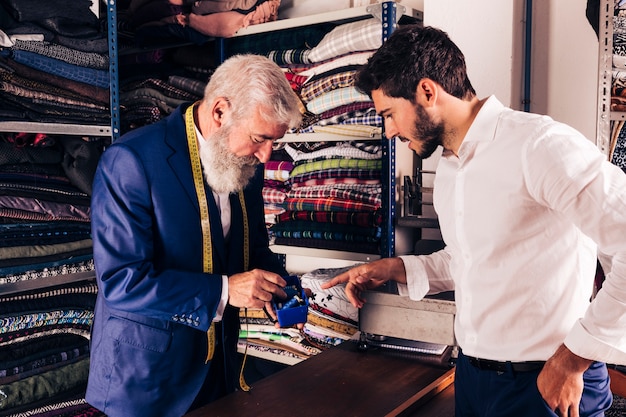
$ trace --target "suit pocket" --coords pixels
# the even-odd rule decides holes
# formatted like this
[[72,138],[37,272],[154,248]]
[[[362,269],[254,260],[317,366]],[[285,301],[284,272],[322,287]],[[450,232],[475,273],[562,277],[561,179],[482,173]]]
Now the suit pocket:
[[107,322],[105,333],[118,342],[138,348],[159,353],[164,353],[168,350],[172,340],[172,334],[170,330],[162,329],[120,317],[110,316]]

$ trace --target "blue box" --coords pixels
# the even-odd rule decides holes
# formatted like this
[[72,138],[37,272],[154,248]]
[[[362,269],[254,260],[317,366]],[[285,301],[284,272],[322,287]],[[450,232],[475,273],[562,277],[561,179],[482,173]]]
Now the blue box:
[[[285,289],[288,295],[287,299],[283,300],[275,298],[272,301],[272,305],[277,315],[278,321],[281,327],[285,327],[300,323],[305,323],[307,320],[309,301],[304,290],[301,285],[299,278],[296,276],[286,276],[288,277],[283,277],[287,282]],[[301,303],[297,303],[296,295],[298,295],[302,301]],[[295,287],[295,291],[289,291],[289,287]],[[297,294],[292,293],[297,292]]]

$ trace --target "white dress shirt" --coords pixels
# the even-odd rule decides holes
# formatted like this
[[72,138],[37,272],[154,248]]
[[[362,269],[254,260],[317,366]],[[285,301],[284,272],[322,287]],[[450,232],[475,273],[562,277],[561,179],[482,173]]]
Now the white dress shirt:
[[[408,292],[411,298],[420,299],[426,294],[455,289],[456,313],[455,332],[458,343],[466,355],[501,361],[547,360],[561,343],[581,357],[618,364],[626,364],[626,177],[620,169],[608,162],[595,145],[572,128],[544,116],[510,110],[492,96],[484,104],[464,139],[457,156],[445,150],[436,171],[433,199],[446,249],[428,256],[402,256],[407,272]],[[591,303],[598,248],[612,259],[612,265],[602,289]]]

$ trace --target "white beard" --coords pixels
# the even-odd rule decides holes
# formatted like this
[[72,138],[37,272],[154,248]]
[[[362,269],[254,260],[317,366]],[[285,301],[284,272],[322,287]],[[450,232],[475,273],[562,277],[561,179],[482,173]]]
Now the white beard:
[[255,173],[256,167],[260,163],[255,156],[239,157],[232,154],[227,145],[230,128],[223,128],[219,132],[214,134],[207,138],[201,149],[200,156],[206,181],[213,191],[220,193],[231,193],[236,192],[244,188]]

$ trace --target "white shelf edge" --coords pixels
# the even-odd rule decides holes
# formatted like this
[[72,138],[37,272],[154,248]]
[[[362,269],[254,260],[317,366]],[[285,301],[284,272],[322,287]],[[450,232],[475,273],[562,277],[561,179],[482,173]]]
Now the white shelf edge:
[[323,249],[282,245],[270,245],[270,250],[276,254],[287,255],[295,255],[311,257],[315,257],[362,262],[368,262],[380,259],[382,256],[375,254],[369,254],[345,251],[341,251],[328,249]]
[[53,123],[26,122],[20,121],[0,121],[0,131],[5,132],[47,133],[52,134],[86,135],[93,136],[111,136],[111,126],[105,125],[87,125],[75,124]]
[[[371,6],[361,6],[345,9],[321,13],[313,15],[280,19],[276,21],[252,25],[239,30],[233,37],[245,36],[279,30],[295,28],[323,22],[347,20],[348,19],[354,19],[371,16],[367,9]],[[412,17],[423,21],[423,12],[407,7],[404,15]]]

